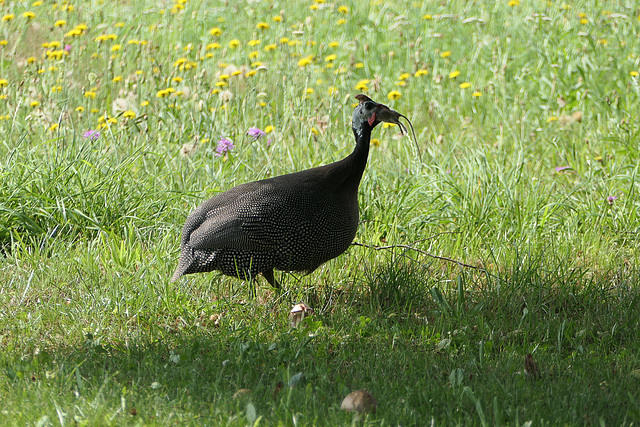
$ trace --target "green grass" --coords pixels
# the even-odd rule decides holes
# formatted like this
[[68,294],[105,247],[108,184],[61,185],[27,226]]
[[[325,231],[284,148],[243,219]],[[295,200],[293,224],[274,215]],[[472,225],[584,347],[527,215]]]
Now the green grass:
[[[0,425],[346,425],[354,423],[369,425],[628,425],[640,423],[640,302],[638,244],[640,27],[637,7],[582,0],[574,3],[412,2],[279,3],[155,2],[88,2],[47,4],[5,3],[0,32],[0,156]],[[355,241],[367,245],[397,247],[383,251],[357,245],[308,276],[280,274],[285,290],[278,295],[261,278],[255,298],[246,283],[214,273],[188,276],[173,285],[167,282],[177,263],[181,228],[187,214],[205,199],[238,184],[324,164],[347,156],[354,144],[349,122],[358,91],[407,115],[414,122],[422,157],[409,139],[396,138],[397,128],[378,127],[360,192],[361,224]],[[340,410],[341,398],[356,389],[367,389],[378,399],[378,412],[358,418]],[[302,300],[316,310],[297,330],[289,328],[288,309]],[[530,352],[540,367],[540,380],[524,374],[524,358]],[[235,149],[216,157],[216,143],[222,136],[233,140]],[[274,130],[255,141],[245,133],[252,126]],[[87,26],[80,36],[65,35],[80,23]],[[98,139],[82,137],[90,129],[101,131]],[[394,89],[402,94],[396,100],[386,98]],[[111,34],[117,38],[98,42],[97,37]],[[70,44],[69,54],[55,53]],[[476,267],[463,266],[426,253]]]

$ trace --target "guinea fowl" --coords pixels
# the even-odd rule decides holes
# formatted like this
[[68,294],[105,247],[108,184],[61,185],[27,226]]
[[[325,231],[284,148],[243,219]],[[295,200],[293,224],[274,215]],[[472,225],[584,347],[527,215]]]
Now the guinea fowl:
[[189,215],[183,228],[180,259],[171,281],[175,282],[183,275],[217,270],[226,275],[248,280],[261,273],[274,288],[281,288],[274,276],[274,269],[310,273],[321,265],[346,251],[355,236],[359,221],[359,210],[357,192],[367,161],[372,130],[382,121],[396,122],[399,114],[363,95],[356,95],[359,102],[353,113],[352,127],[356,142],[355,150],[342,160],[323,166],[237,186],[206,201]]

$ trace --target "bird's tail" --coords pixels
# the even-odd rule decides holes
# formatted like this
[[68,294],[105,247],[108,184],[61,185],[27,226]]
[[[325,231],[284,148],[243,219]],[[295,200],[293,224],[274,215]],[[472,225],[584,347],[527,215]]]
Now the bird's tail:
[[186,274],[193,261],[193,249],[185,246],[181,252],[179,262],[177,267],[170,281],[172,283],[176,282],[182,275]]

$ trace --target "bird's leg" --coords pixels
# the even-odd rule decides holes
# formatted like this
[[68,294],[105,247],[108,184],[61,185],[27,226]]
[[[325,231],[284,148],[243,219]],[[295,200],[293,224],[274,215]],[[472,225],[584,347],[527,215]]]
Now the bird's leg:
[[265,278],[270,284],[273,287],[278,290],[280,290],[281,286],[279,282],[275,279],[274,274],[274,270],[272,269],[262,272],[262,273]]

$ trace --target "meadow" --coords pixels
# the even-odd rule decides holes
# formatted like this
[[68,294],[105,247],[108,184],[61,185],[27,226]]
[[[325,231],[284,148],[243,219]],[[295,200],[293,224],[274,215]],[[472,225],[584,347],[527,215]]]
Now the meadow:
[[[638,425],[640,418],[640,270],[638,266],[640,121],[640,10],[634,2],[504,0],[496,2],[340,1],[38,1],[0,2],[0,425]],[[346,157],[355,145],[349,120],[360,92],[410,117],[416,132],[416,143],[388,124],[377,126],[359,194],[361,221],[354,246],[310,275],[278,273],[284,291],[277,293],[260,277],[255,285],[215,273],[191,275],[169,284],[178,259],[181,228],[188,213],[208,198],[235,185],[325,164]],[[340,410],[341,399],[358,388],[370,391],[378,402],[377,412],[358,415]],[[316,311],[296,328],[289,327],[288,310],[302,300]],[[524,371],[528,353],[535,359],[539,372]]]

